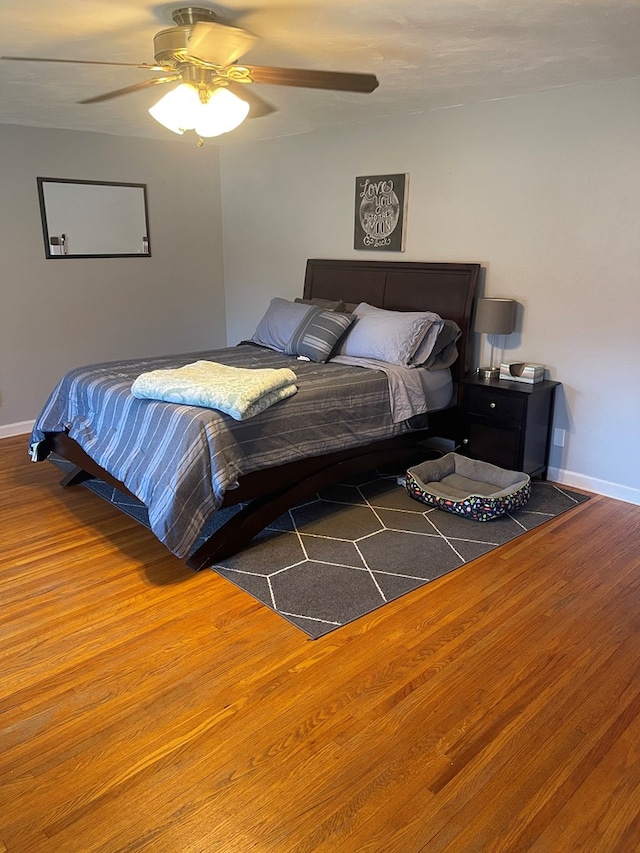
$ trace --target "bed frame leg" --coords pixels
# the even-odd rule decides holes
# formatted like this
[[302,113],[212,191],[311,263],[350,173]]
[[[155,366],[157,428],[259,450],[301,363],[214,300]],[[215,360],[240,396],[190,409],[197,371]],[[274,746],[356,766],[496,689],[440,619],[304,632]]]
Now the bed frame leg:
[[78,485],[89,480],[96,479],[93,475],[89,473],[79,466],[74,466],[74,468],[65,475],[59,483],[64,487]]

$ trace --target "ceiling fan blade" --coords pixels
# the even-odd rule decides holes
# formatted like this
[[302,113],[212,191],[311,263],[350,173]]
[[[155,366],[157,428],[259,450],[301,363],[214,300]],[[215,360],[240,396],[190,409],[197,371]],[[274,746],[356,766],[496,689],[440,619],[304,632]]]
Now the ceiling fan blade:
[[249,66],[251,78],[255,83],[288,86],[368,93],[372,92],[378,87],[379,83],[375,75],[370,74],[324,71],[318,71],[303,69]]
[[100,102],[114,98],[147,88],[159,84],[171,82],[181,79],[181,74],[174,74],[159,78],[154,78],[147,80],[116,90],[86,99],[79,101],[78,104],[87,104]]
[[231,93],[248,103],[250,107],[249,118],[254,118],[266,116],[276,111],[278,109],[255,94],[249,86],[239,83],[229,81],[227,87]]
[[60,59],[36,57],[8,56],[0,56],[0,60],[39,62],[61,63],[72,64],[95,65],[132,67],[157,71],[163,71],[164,67],[145,63],[127,63],[117,62],[99,61]]
[[201,21],[196,23],[189,39],[187,54],[208,63],[220,66],[226,66],[233,63],[250,49],[258,39],[254,35],[243,29],[218,23]]

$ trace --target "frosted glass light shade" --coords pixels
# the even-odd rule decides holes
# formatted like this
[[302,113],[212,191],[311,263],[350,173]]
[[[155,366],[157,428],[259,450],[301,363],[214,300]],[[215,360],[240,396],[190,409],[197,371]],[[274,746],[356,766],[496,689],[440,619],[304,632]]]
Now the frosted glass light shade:
[[186,130],[195,129],[196,133],[203,137],[213,137],[233,130],[243,122],[249,111],[249,104],[223,88],[217,88],[211,94],[207,103],[202,103],[195,87],[184,83],[162,97],[149,111],[152,117],[168,129],[182,135]]
[[183,134],[186,130],[195,128],[195,117],[201,104],[197,90],[191,85],[183,83],[166,94],[154,105],[148,111],[153,118],[168,129],[178,134]]
[[211,95],[207,104],[200,104],[200,109],[196,117],[195,130],[201,137],[210,137],[217,136],[237,128],[245,119],[249,111],[249,103],[237,97],[224,88],[218,88]]

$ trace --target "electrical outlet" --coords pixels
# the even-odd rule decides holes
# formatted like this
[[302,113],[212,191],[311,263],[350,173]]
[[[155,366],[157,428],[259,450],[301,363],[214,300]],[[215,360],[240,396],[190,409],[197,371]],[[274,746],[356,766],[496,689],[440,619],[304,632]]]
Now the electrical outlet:
[[553,443],[555,446],[564,447],[565,445],[565,438],[566,430],[559,428],[554,428],[554,434]]

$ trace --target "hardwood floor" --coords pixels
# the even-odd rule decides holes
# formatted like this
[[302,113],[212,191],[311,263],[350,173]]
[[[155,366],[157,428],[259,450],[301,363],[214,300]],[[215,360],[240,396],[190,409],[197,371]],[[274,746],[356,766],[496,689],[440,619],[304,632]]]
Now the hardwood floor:
[[526,851],[541,853],[636,851],[640,846],[640,507],[597,496],[547,525],[315,642],[211,571],[192,573],[142,528],[81,487],[63,490],[53,465],[28,461],[26,436],[0,440],[0,595],[0,853],[121,853],[140,850],[167,853],[379,853]]

